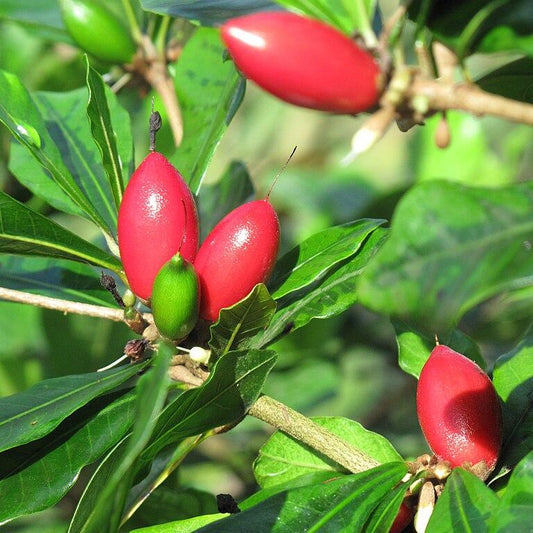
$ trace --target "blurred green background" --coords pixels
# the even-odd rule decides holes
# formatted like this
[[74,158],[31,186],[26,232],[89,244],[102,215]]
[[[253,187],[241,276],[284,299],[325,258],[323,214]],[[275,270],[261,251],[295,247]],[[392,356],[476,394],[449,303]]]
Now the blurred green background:
[[[525,179],[533,158],[532,129],[490,118],[480,119],[454,113],[448,115],[452,133],[451,145],[444,151],[434,145],[434,132],[440,117],[435,117],[425,125],[402,135],[394,126],[376,146],[346,167],[339,163],[349,150],[351,137],[365,119],[335,116],[289,106],[249,85],[242,105],[218,149],[204,181],[214,184],[234,159],[247,165],[259,195],[265,195],[295,145],[299,149],[277,182],[270,197],[282,220],[282,253],[321,228],[363,217],[390,219],[397,201],[410,186],[418,181],[443,178],[477,186],[497,186]],[[325,321],[315,321],[276,344],[280,361],[268,380],[265,392],[307,415],[332,415],[349,417],[388,437],[402,455],[412,457],[428,451],[415,417],[415,379],[399,370],[394,333],[389,321],[356,306],[342,316]],[[0,346],[0,396],[16,393],[45,378],[92,371],[116,359],[132,334],[125,326],[91,318],[73,316],[0,301],[0,325],[3,336]],[[251,463],[272,429],[250,417],[229,433],[207,440],[166,483],[166,487],[191,487],[214,494],[231,493],[238,501],[255,489]],[[63,91],[84,86],[85,71],[80,52],[64,43],[52,43],[15,24],[0,19],[0,68],[17,73],[30,90]],[[483,354],[490,361],[514,344],[532,314],[531,297],[503,297],[486,303],[464,318],[460,327],[480,344]],[[0,181],[1,189],[88,238],[98,233],[89,223],[58,214],[15,181],[8,171],[10,139],[6,129],[0,129]],[[75,488],[54,510],[4,526],[5,531],[63,531],[90,472],[86,471]],[[118,96],[133,118],[137,163],[146,155],[148,142],[147,125],[151,95],[127,86]],[[467,64],[475,77],[507,58],[472,56]],[[147,503],[133,525],[146,525],[165,518]],[[159,133],[158,150],[168,154],[173,146],[168,126]],[[206,495],[208,509],[213,499]]]

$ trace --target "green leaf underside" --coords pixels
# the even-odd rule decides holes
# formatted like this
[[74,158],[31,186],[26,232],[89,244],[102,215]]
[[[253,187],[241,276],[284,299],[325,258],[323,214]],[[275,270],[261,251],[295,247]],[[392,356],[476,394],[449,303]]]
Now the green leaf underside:
[[420,327],[421,331],[440,334],[453,327],[465,312],[485,299],[503,291],[530,285],[533,278],[533,264],[527,243],[533,239],[533,189],[529,182],[499,189],[470,188],[444,181],[434,181],[416,186],[403,197],[395,212],[389,239],[375,256],[359,280],[358,293],[361,303],[372,309]]
[[275,314],[266,330],[252,339],[250,345],[254,347],[261,347],[266,346],[274,341],[285,332],[297,329],[305,325],[315,318],[325,319],[340,314],[357,302],[356,281],[364,270],[369,260],[380,247],[387,233],[386,229],[378,228],[373,231],[362,245],[355,255],[339,263],[317,282],[291,294],[277,302],[278,306]]
[[63,157],[57,145],[48,130],[41,112],[27,91],[16,76],[0,70],[0,121],[4,123],[14,138],[19,141],[49,174],[56,184],[83,213],[105,231],[110,232],[110,227],[81,190],[63,161]]
[[427,533],[443,533],[451,531],[458,532],[474,532],[478,533],[488,532],[488,522],[490,515],[498,508],[499,498],[481,480],[472,474],[460,468],[455,468],[447,481],[443,491],[437,502],[427,528]]
[[203,25],[213,25],[224,21],[229,18],[240,16],[248,13],[252,11],[259,11],[272,9],[276,7],[275,3],[270,0],[216,0],[216,9],[214,9],[213,0],[197,0],[193,2],[189,0],[141,0],[141,5],[145,10],[187,19],[200,22]]
[[317,484],[282,491],[241,512],[207,526],[198,531],[204,533],[215,532],[219,533],[245,531],[268,532],[297,531],[346,531],[355,532],[364,531],[364,525],[371,513],[383,498],[405,474],[407,467],[402,463],[389,463],[355,475],[344,476]]
[[84,264],[55,258],[48,258],[28,256],[0,255],[1,283],[3,287],[71,301],[116,308],[116,303],[110,293],[102,287],[99,278],[99,272],[94,268]]
[[176,88],[182,111],[184,130],[184,140],[170,160],[180,171],[194,193],[198,194],[206,169],[221,138],[239,106],[244,92],[244,82],[235,69],[231,61],[223,61],[223,49],[218,30],[208,28],[199,28],[184,48],[176,67],[174,76]]
[[[259,485],[263,488],[270,488],[307,474],[323,471],[330,471],[332,477],[342,472],[336,463],[282,432],[277,431],[261,448],[254,464],[254,474]],[[342,417],[315,417],[311,419],[319,425],[328,429],[356,448],[363,450],[371,457],[382,463],[401,461],[401,457],[386,438],[376,433],[367,430],[357,422]]]
[[283,256],[277,263],[268,285],[273,297],[278,300],[290,293],[302,289],[318,280],[335,265],[356,253],[368,235],[386,221],[383,220],[362,219],[339,226],[331,227],[312,236]]
[[261,392],[265,379],[275,363],[277,356],[273,351],[249,350],[228,353],[217,361],[207,381],[200,387],[183,393],[166,407],[159,419],[151,443],[143,453],[143,460],[149,461],[166,446],[189,436],[198,435],[215,427],[230,423],[242,417]]
[[119,386],[137,374],[143,365],[130,365],[103,372],[98,372],[54,378],[42,381],[25,391],[21,393],[0,399],[0,452],[39,439],[54,429],[66,418],[93,399],[106,393]]
[[0,252],[5,253],[27,255],[36,255],[68,259],[91,264],[117,272],[121,271],[121,263],[117,258],[76,235],[48,218],[32,210],[0,191]]
[[[22,515],[33,513],[47,508],[58,502],[74,484],[82,468],[98,459],[104,452],[122,438],[133,422],[135,393],[131,392],[123,396],[98,412],[90,404],[63,421],[53,432],[42,439],[20,448],[13,449],[0,455],[2,465],[16,464],[18,471],[10,476],[0,480],[0,493],[2,501],[0,508],[0,521],[10,520]],[[24,461],[28,463],[21,468]]]
[[263,284],[257,284],[249,295],[240,302],[229,308],[222,309],[218,321],[210,327],[210,336],[209,344],[215,357],[220,357],[232,350],[236,350],[245,347],[246,341],[259,331],[265,328],[269,323],[276,309],[276,304]]
[[[87,115],[89,119],[93,138],[100,150],[103,165],[115,202],[115,215],[120,205],[124,188],[121,158],[118,151],[117,140],[107,99],[115,98],[105,84],[99,73],[91,67],[87,56],[85,56],[87,67],[87,76],[86,81],[89,94],[89,99],[87,107]],[[125,112],[123,118],[128,122],[128,116]]]

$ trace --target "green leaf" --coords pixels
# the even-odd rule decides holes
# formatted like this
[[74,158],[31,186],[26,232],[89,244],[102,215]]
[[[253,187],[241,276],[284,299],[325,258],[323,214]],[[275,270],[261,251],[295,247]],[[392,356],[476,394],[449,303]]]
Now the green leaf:
[[31,9],[27,9],[27,6],[16,0],[3,0],[0,3],[0,19],[5,19],[16,22],[30,29],[33,35],[39,35],[46,39],[60,40],[66,42],[71,42],[70,38],[65,30],[58,3],[47,0],[32,0]]
[[[423,366],[429,357],[429,355],[435,346],[435,337],[421,332],[400,321],[396,320],[392,322],[396,332],[396,337],[399,353],[399,363],[401,368],[407,373],[412,375],[418,379]],[[449,347],[475,361],[480,367],[484,369],[486,365],[478,346],[471,338],[459,330],[455,329],[438,338],[440,343]]]
[[[46,171],[55,183],[72,202],[96,224],[105,231],[110,232],[110,228],[107,222],[91,203],[74,179],[71,173],[63,161],[63,155],[60,150],[53,135],[64,138],[66,132],[61,129],[58,131],[54,128],[58,125],[54,119],[50,125],[51,131],[47,129],[46,119],[27,91],[16,76],[0,70],[0,122],[4,123],[10,132],[27,150],[31,155]],[[67,127],[60,118],[60,125]]]
[[370,514],[383,498],[405,474],[406,466],[402,463],[388,463],[355,475],[345,476],[318,484],[282,491],[252,507],[198,530],[203,533],[215,532],[220,533],[243,531],[268,532],[304,531],[308,532],[325,531],[349,531],[353,533],[364,531],[363,527]]
[[533,104],[533,81],[530,74],[533,70],[533,59],[530,57],[522,57],[486,74],[475,82],[484,90],[509,98],[528,103]]
[[66,260],[61,260],[54,258],[46,258],[31,256],[0,255],[1,282],[2,287],[72,301],[116,308],[116,303],[110,293],[101,286],[99,274],[94,268],[87,265]]
[[187,43],[181,54],[175,70],[174,80],[182,112],[184,128],[184,139],[171,161],[183,175],[193,192],[198,193],[207,167],[222,136],[238,108],[244,93],[244,82],[235,69],[232,62],[223,60],[223,49],[218,30],[208,28],[199,28]]
[[521,532],[528,532],[531,528],[531,518],[533,514],[533,452],[530,451],[526,457],[517,465],[512,474],[499,506],[493,513],[490,522],[490,533]]
[[373,310],[407,322],[429,334],[443,334],[455,325],[464,313],[482,301],[501,292],[531,284],[533,268],[527,243],[533,239],[533,188],[529,182],[499,189],[469,188],[454,183],[433,181],[415,186],[402,198],[393,217],[390,237],[369,264],[359,280],[358,293],[361,303]]
[[[131,486],[135,472],[134,466],[151,436],[167,395],[167,391],[170,380],[168,373],[168,368],[171,358],[175,352],[174,347],[161,343],[155,357],[155,361],[150,370],[141,377],[136,385],[137,393],[135,407],[135,421],[130,435],[123,447],[123,451],[107,479],[104,487],[99,492],[95,502],[90,498],[81,499],[77,512],[83,514],[83,508],[87,509],[87,500],[90,504],[90,510],[83,524],[76,527],[72,522],[69,531],[92,532],[99,533],[118,530],[127,494]],[[98,475],[90,481],[100,485]],[[86,494],[92,495],[90,485],[86,488]]]
[[201,224],[202,242],[216,224],[228,213],[242,204],[252,200],[254,196],[254,187],[245,164],[239,161],[233,161],[219,181],[212,185],[206,185],[202,187],[198,199],[199,217],[202,222]]
[[511,468],[533,448],[533,410],[531,400],[533,396],[533,328],[530,329],[523,340],[512,350],[497,359],[493,373],[493,383],[499,396],[503,403],[504,442],[501,463],[507,468]]
[[[117,107],[116,97],[106,85],[98,72],[91,67],[87,56],[85,56],[87,68],[87,76],[86,81],[89,94],[89,99],[87,107],[87,113],[90,123],[93,138],[100,151],[103,165],[114,199],[117,212],[120,205],[124,189],[123,164],[127,164],[132,159],[132,149],[131,134],[129,140],[129,157],[123,160],[120,154],[110,108],[113,104],[117,112],[122,111],[119,123],[123,126],[129,126],[129,115],[124,111]],[[125,130],[130,131],[129,127]]]
[[371,26],[371,22],[374,14],[374,10],[376,2],[373,0],[352,1],[342,0],[276,0],[277,3],[293,11],[325,22],[350,36],[354,34],[358,31],[364,35]]
[[206,514],[183,520],[175,521],[164,524],[161,524],[132,530],[131,533],[193,533],[197,531],[202,527],[218,520],[228,515],[221,513],[216,513],[214,514]]
[[[430,7],[427,16],[427,20],[419,20],[423,24],[427,24],[437,38],[456,51],[461,59],[475,52],[482,52],[515,51],[533,55],[533,40],[532,36],[533,18],[528,0],[470,0],[466,2],[459,0],[434,0],[429,3]],[[408,7],[411,18],[418,20],[427,2],[423,0],[416,0]]]
[[210,336],[209,344],[215,357],[220,357],[232,350],[243,348],[247,340],[268,325],[276,309],[276,304],[263,284],[257,284],[244,299],[232,306],[221,310],[218,321],[210,327]]
[[447,533],[451,531],[455,533],[488,532],[488,521],[492,512],[498,507],[499,501],[497,496],[478,478],[474,475],[461,468],[455,468],[447,481],[444,489],[436,504],[426,530],[427,533]]
[[273,351],[250,350],[244,351],[229,352],[215,364],[207,381],[200,387],[185,392],[167,406],[160,417],[151,442],[143,454],[144,461],[149,461],[167,445],[177,442],[186,437],[203,433],[215,427],[234,422],[244,415],[261,392],[265,379],[275,363],[277,356]]
[[290,293],[297,291],[315,282],[337,264],[351,256],[358,251],[369,234],[386,221],[383,220],[362,219],[326,229],[310,237],[283,256],[277,263],[268,285],[273,297],[278,300]]
[[[254,464],[254,474],[259,485],[263,488],[269,488],[313,472],[330,471],[332,477],[340,472],[337,463],[320,454],[314,450],[282,432],[277,431],[261,448]],[[367,454],[381,463],[401,461],[401,457],[385,437],[367,430],[357,422],[342,417],[314,417],[313,421],[329,430],[358,449],[363,450]]]
[[53,432],[42,439],[4,453],[0,455],[2,470],[10,466],[16,470],[13,474],[0,480],[0,493],[2,497],[2,505],[0,509],[0,521],[4,522],[22,515],[33,513],[47,508],[58,502],[74,484],[82,468],[98,459],[107,449],[115,444],[128,430],[134,419],[134,412],[133,408],[135,396],[133,392],[124,395],[108,405],[101,408],[103,398],[91,403],[64,420]]
[[404,484],[399,485],[386,495],[383,498],[372,514],[364,529],[364,533],[376,533],[389,532],[397,516],[408,487],[408,484]]
[[314,318],[328,318],[340,314],[356,303],[358,296],[356,289],[356,282],[372,256],[379,249],[387,231],[378,227],[370,235],[355,255],[339,263],[317,282],[300,290],[290,294],[278,301],[278,308],[268,327],[264,332],[257,335],[251,342],[252,347],[264,347],[288,332],[295,330],[307,324]]
[[103,372],[96,372],[88,374],[65,376],[41,381],[26,391],[0,399],[0,452],[38,439],[54,430],[63,420],[93,399],[106,393],[121,385],[134,376],[142,369],[143,365],[129,365]]
[[67,259],[96,265],[120,273],[122,265],[117,258],[79,237],[62,226],[39,214],[0,191],[0,252],[25,255],[36,255]]
[[141,0],[141,5],[145,10],[187,19],[198,22],[204,26],[217,24],[226,20],[226,19],[243,15],[253,11],[260,11],[269,10],[275,8],[275,4],[270,0],[217,0],[215,4],[212,0]]

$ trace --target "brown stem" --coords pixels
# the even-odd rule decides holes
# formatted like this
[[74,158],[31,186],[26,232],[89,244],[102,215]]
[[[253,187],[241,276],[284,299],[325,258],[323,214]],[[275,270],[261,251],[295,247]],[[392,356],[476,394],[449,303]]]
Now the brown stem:
[[[53,310],[60,311],[66,314],[69,313],[107,319],[118,322],[126,322],[123,309],[119,309],[59,299],[6,288],[0,286],[0,300],[22,303]],[[148,323],[153,321],[151,314],[146,313],[142,316]]]
[[474,85],[465,83],[461,84],[449,84],[415,77],[406,93],[407,100],[411,101],[415,98],[425,98],[428,109],[434,112],[444,110],[459,110],[466,111],[478,116],[491,115],[519,123],[533,125],[533,105],[517,101],[486,92]]
[[330,458],[350,472],[355,473],[365,471],[380,464],[376,460],[355,448],[328,430],[299,413],[270,397],[262,395],[249,410],[249,414],[275,427],[314,449],[324,455]]

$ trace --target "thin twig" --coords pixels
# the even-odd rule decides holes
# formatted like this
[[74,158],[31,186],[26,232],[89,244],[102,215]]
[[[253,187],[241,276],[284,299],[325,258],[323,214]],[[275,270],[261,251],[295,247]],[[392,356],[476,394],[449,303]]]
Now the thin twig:
[[[59,299],[51,297],[0,287],[0,300],[4,300],[14,302],[28,304],[65,313],[78,314],[120,322],[125,322],[124,313],[122,309],[113,308]],[[141,316],[149,323],[153,322],[151,313],[145,313]]]
[[363,472],[380,464],[379,462],[346,442],[330,431],[280,402],[263,394],[249,410],[249,414],[277,428],[333,460],[341,466],[353,473]]
[[487,92],[472,84],[449,84],[415,77],[406,94],[408,100],[415,98],[425,98],[428,109],[434,112],[445,110],[460,110],[469,112],[477,116],[490,115],[518,123],[533,125],[533,105],[507,98]]

